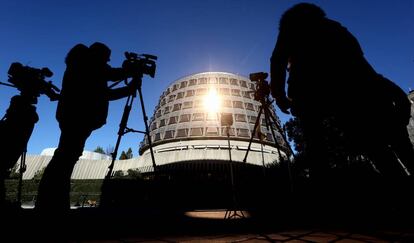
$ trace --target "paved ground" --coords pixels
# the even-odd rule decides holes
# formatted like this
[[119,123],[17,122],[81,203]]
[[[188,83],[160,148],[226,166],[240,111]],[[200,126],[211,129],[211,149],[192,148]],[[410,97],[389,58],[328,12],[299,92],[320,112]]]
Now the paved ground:
[[244,218],[241,218],[242,212],[238,211],[228,211],[223,210],[176,212],[153,210],[136,211],[132,210],[105,210],[91,208],[74,210],[64,216],[55,214],[49,215],[43,215],[36,212],[32,209],[27,209],[6,213],[8,217],[4,218],[6,225],[2,234],[3,238],[2,242],[132,242],[292,242],[414,242],[414,224],[405,221],[406,217],[395,217],[391,215],[350,215],[346,217],[338,215],[329,215],[325,214],[318,217],[318,213],[314,212],[304,215],[293,212],[270,212],[266,215],[256,215],[250,212],[243,212]]

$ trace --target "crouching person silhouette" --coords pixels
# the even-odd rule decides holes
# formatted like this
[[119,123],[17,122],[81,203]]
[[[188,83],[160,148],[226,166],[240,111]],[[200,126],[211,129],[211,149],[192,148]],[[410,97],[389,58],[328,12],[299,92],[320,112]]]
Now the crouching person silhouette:
[[[402,167],[395,159],[394,150],[409,169],[413,170],[413,159],[412,145],[408,142],[405,127],[407,120],[407,98],[395,84],[379,75],[368,62],[356,38],[344,27],[339,23],[326,17],[325,12],[316,5],[308,3],[300,3],[287,10],[282,16],[279,23],[279,32],[276,44],[271,57],[271,92],[282,112],[289,113],[289,108],[291,113],[298,118],[304,135],[307,160],[309,164],[311,178],[324,178],[329,172],[329,162],[327,156],[327,149],[323,132],[325,128],[323,124],[326,119],[333,119],[340,130],[344,132],[350,151],[367,156],[382,174],[388,177],[402,176],[404,172]],[[287,71],[289,70],[287,94],[285,90]],[[395,91],[393,95],[387,94],[391,89]],[[397,118],[394,114],[401,114],[402,118]],[[381,131],[387,130],[385,137]],[[389,110],[388,114],[384,114],[384,110]],[[398,135],[394,135],[398,129]]]
[[108,81],[117,81],[127,78],[127,71],[121,68],[113,68],[106,63],[110,60],[111,51],[106,45],[97,42],[88,47],[82,44],[78,44],[71,49],[65,58],[66,68],[62,83],[61,97],[58,104],[56,116],[61,132],[59,143],[53,157],[45,170],[39,185],[38,195],[35,208],[42,211],[66,211],[70,209],[70,181],[72,172],[75,165],[82,153],[87,139],[93,131],[103,126],[106,122],[108,111],[109,101],[119,99],[125,97],[134,92],[136,88],[133,84],[117,89],[110,89],[107,84]]

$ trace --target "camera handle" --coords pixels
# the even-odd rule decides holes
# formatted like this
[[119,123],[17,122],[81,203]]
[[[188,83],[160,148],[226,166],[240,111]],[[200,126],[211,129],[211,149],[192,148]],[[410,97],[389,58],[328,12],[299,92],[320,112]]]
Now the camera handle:
[[17,88],[15,85],[10,84],[3,82],[0,81],[0,85],[2,85],[10,87]]

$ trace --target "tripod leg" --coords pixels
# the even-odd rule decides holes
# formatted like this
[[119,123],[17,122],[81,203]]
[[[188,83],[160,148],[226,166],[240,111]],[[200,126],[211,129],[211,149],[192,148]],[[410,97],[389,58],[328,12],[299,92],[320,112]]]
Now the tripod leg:
[[[282,138],[284,138],[282,131],[278,126],[278,124],[276,120],[268,109],[268,107],[265,107],[265,112],[264,110],[266,124],[269,129],[270,126],[271,133],[277,147],[279,156],[280,162],[284,161],[284,159],[281,154],[280,149],[280,147],[277,141],[277,139],[271,123],[269,127],[269,118],[270,116],[273,120],[273,122],[278,129],[280,134],[281,134]],[[291,161],[288,155],[286,155],[287,159],[287,167],[290,189],[291,193],[293,191],[293,187],[291,171],[290,166]],[[285,143],[287,142],[285,139]]]
[[114,150],[111,154],[112,156],[112,160],[110,166],[107,168],[109,169],[105,177],[105,179],[110,179],[112,175],[114,166],[118,151],[120,143],[122,137],[125,133],[125,131],[129,117],[129,116],[131,109],[134,96],[130,95],[127,99],[124,109],[124,110],[119,127],[118,134],[118,136]]
[[243,160],[244,163],[246,163],[249,151],[250,151],[251,144],[253,140],[254,136],[254,133],[259,125],[260,121],[260,118],[263,111],[263,105],[261,105],[259,111],[258,115],[256,119],[252,134],[249,142],[247,150],[245,156]]
[[[278,130],[284,141],[284,142],[289,150],[289,151],[294,158],[295,158],[295,155],[292,149],[289,144],[287,139],[285,133],[281,127],[280,127],[278,122],[271,112],[270,113],[270,110],[268,114],[272,121],[275,125]],[[289,155],[288,157],[289,161],[290,161]]]
[[138,89],[138,91],[140,99],[141,106],[143,114],[143,116],[145,127],[145,134],[147,135],[150,152],[153,166],[154,170],[155,173],[157,168],[156,166],[154,154],[152,146],[152,143],[149,130],[148,123],[147,124],[148,119],[147,115],[146,115],[143,98],[141,88],[140,86]]
[[22,187],[23,185],[23,174],[26,170],[26,149],[25,149],[21,156],[20,168],[19,173],[19,181],[18,186],[17,201],[20,206],[21,206]]
[[272,124],[270,124],[269,116],[269,112],[267,107],[264,108],[264,113],[265,117],[266,127],[270,130],[276,146],[278,150],[279,159],[280,161],[284,160],[282,155],[280,151],[280,147],[278,143],[277,142],[277,138],[273,129]]

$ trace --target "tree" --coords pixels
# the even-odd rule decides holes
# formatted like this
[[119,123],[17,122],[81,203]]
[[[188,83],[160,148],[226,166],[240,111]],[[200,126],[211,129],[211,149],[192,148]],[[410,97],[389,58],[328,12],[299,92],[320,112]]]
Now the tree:
[[134,169],[129,169],[127,170],[127,174],[128,178],[135,179],[141,178],[142,176],[140,171],[138,171],[140,170],[136,168]]
[[102,154],[106,154],[105,153],[104,149],[100,146],[96,146],[98,147],[94,150],[94,152]]
[[131,148],[128,148],[128,149],[126,153],[127,159],[132,159],[133,157],[133,153]]
[[126,151],[128,152],[122,151],[120,157],[119,155],[119,160],[131,159],[133,156],[132,149],[130,148]]
[[289,142],[293,141],[295,149],[296,150],[298,154],[304,152],[304,140],[303,133],[300,127],[299,121],[295,118],[291,118],[290,120],[285,123],[284,127],[286,131]]
[[114,171],[114,173],[112,177],[115,179],[120,179],[125,177],[125,175],[123,171],[121,170],[116,170],[118,171]]
[[120,157],[119,155],[119,160],[124,160],[128,159],[127,155],[124,150],[123,152],[122,150]]

